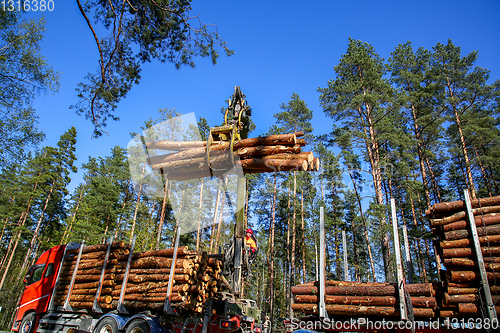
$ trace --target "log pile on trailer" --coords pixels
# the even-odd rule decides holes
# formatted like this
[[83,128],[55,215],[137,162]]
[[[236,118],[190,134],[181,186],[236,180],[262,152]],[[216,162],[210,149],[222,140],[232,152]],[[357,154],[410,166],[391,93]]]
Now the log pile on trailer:
[[241,166],[243,173],[265,173],[277,171],[319,171],[319,158],[315,158],[312,152],[301,152],[301,147],[306,145],[305,139],[301,138],[305,133],[303,131],[289,134],[275,135],[244,139],[236,141],[231,151],[231,142],[215,141],[211,143],[209,152],[210,160],[208,164],[207,159],[207,141],[192,141],[184,142],[168,141],[146,142],[147,150],[167,150],[174,153],[151,156],[146,160],[152,169],[164,174],[171,180],[185,180],[206,177],[212,168],[212,176],[223,174],[234,166]]
[[[435,245],[442,258],[442,262],[446,269],[442,275],[444,286],[441,315],[443,317],[475,317],[482,316],[481,309],[481,278],[472,238],[465,201],[453,201],[455,202],[438,203],[429,208],[426,213],[430,219],[430,223],[433,233],[439,237]],[[477,232],[493,302],[495,305],[500,305],[500,196],[471,200],[472,209]],[[500,307],[496,306],[496,312],[500,314]]]
[[[114,242],[107,260],[98,303],[103,310],[113,310],[117,308],[124,282],[127,286],[123,291],[123,305],[130,308],[157,311],[162,311],[167,295],[169,278],[174,250],[173,248],[135,253],[131,254],[130,268],[126,277],[126,269],[130,254],[130,246],[122,242]],[[206,252],[189,250],[185,247],[179,247],[175,264],[174,279],[170,296],[170,303],[173,309],[184,314],[192,314],[201,313],[205,302],[217,292],[222,290],[223,284],[221,276],[222,264],[222,258],[219,254],[208,256]],[[71,307],[83,309],[91,309],[98,291],[99,283],[105,260],[108,244],[84,246],[77,267],[78,250],[69,251],[65,256],[59,279],[59,285],[54,299],[55,305],[62,306],[71,290],[69,301]],[[76,268],[77,272],[72,289],[71,282]]]
[[[400,317],[398,301],[399,302],[397,285],[393,283],[363,282],[337,281],[327,280],[325,283],[325,297],[326,309],[329,315],[338,316],[352,316],[381,318],[390,317]],[[437,306],[435,285],[428,283],[423,283],[421,284],[409,284],[405,286],[406,290],[410,296],[413,308],[413,313],[415,318],[430,318],[434,317]],[[292,307],[294,311],[306,314],[318,315],[319,289],[319,282],[309,282],[309,283],[298,285],[291,288],[295,298],[295,302]]]

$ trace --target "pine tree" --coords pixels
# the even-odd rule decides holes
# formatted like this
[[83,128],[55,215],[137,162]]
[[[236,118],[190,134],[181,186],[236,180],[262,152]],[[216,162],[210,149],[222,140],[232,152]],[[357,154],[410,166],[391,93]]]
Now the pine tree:
[[334,125],[333,136],[337,136],[343,131],[352,129],[354,140],[363,145],[370,165],[375,193],[376,206],[374,206],[380,225],[379,229],[382,251],[385,277],[389,278],[389,241],[386,220],[384,212],[384,193],[382,181],[382,144],[381,137],[385,131],[390,129],[381,124],[387,114],[395,111],[396,107],[393,101],[393,90],[389,83],[384,77],[386,73],[383,61],[371,45],[357,40],[349,39],[348,51],[342,57],[339,64],[335,68],[337,78],[328,82],[328,87],[319,89],[321,94],[320,98],[321,104],[325,113],[341,124],[341,126]]
[[446,45],[439,43],[434,47],[431,60],[431,68],[433,79],[446,93],[446,98],[441,101],[441,106],[445,115],[454,122],[455,131],[449,133],[456,133],[456,140],[460,149],[461,156],[465,170],[465,174],[466,183],[472,198],[476,198],[476,189],[474,185],[471,156],[467,144],[467,123],[466,125],[467,114],[471,115],[476,110],[480,109],[488,100],[491,88],[486,83],[489,77],[489,72],[485,69],[473,66],[477,59],[477,52],[472,52],[465,56],[462,56],[460,47],[455,46],[450,39]]
[[[34,252],[35,247],[39,246],[39,233],[42,237],[46,231],[50,231],[51,223],[58,223],[58,220],[48,220],[45,214],[64,214],[64,204],[63,200],[67,193],[66,187],[70,181],[70,173],[78,171],[74,163],[76,159],[75,153],[76,147],[76,129],[73,127],[61,136],[56,148],[50,147],[46,148],[46,156],[48,164],[44,168],[44,176],[48,185],[45,190],[43,202],[38,213],[38,217],[29,246],[20,270],[19,279],[21,278],[30,257]],[[41,229],[44,224],[47,229],[45,230]]]

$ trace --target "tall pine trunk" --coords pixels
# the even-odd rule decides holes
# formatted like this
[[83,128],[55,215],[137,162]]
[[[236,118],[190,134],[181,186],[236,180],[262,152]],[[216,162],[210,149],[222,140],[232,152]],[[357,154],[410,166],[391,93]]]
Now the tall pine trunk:
[[204,178],[201,179],[200,192],[199,206],[198,223],[197,229],[196,246],[196,251],[198,251],[200,246],[200,237],[202,217],[202,208],[203,192]]
[[[130,242],[132,242],[134,236],[135,230],[136,221],[139,208],[140,198],[141,196],[143,183],[142,178],[141,179],[137,196],[136,204],[133,217],[130,235]],[[142,171],[142,177],[144,177],[145,167],[146,167],[146,163],[145,162]]]
[[158,250],[160,246],[161,238],[161,236],[163,228],[165,213],[166,205],[168,200],[168,196],[170,187],[170,182],[169,184],[168,179],[166,179],[164,187],[164,194],[162,204],[161,214],[157,232],[156,246],[156,250]]

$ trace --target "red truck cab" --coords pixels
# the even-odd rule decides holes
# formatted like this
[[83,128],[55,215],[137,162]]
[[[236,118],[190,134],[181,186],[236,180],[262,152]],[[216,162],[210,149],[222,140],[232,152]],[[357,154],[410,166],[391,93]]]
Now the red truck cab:
[[37,329],[39,317],[46,312],[51,298],[54,291],[57,275],[66,245],[59,245],[43,253],[34,265],[29,268],[27,275],[24,281],[25,286],[18,305],[12,331],[19,331],[23,333],[33,332]]

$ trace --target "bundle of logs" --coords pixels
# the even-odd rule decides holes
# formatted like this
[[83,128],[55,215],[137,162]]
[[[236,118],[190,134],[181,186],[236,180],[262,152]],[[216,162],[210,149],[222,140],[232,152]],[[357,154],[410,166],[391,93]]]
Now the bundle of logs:
[[167,150],[174,153],[153,156],[148,158],[147,162],[152,169],[166,175],[169,180],[187,180],[209,176],[211,171],[213,176],[225,173],[234,167],[241,166],[243,173],[261,173],[285,171],[319,171],[319,158],[315,158],[312,152],[301,152],[301,147],[306,145],[305,139],[300,138],[305,134],[301,132],[279,135],[273,135],[239,140],[234,142],[232,154],[229,142],[219,141],[213,141],[210,146],[209,156],[211,161],[207,161],[207,141],[195,141],[181,142],[169,141],[147,142],[146,146],[148,150]]
[[[114,242],[105,267],[98,305],[104,310],[113,310],[117,309],[123,284],[127,284],[123,292],[123,304],[125,308],[141,309],[162,312],[167,295],[169,276],[172,264],[174,248],[149,251],[132,254],[128,275],[125,283],[125,273],[129,256],[130,247],[122,242]],[[221,274],[222,266],[222,257],[218,255],[208,256],[206,252],[189,250],[185,247],[179,247],[175,264],[174,278],[170,295],[170,303],[173,309],[180,313],[190,314],[201,313],[206,300],[223,287]],[[76,265],[79,250],[67,251],[59,278],[59,283],[54,300],[56,305],[62,306],[66,300],[75,268],[77,272],[69,299],[69,305],[74,308],[87,309],[92,309],[97,292],[107,250],[108,244],[84,246],[78,267]]]
[[[397,285],[389,283],[367,282],[335,281],[327,280],[325,283],[325,298],[326,309],[329,315],[339,316],[374,317],[400,317],[398,289]],[[410,296],[412,303],[414,318],[431,318],[435,316],[435,311],[437,307],[436,294],[433,284],[427,283],[421,284],[406,284],[405,289]],[[294,311],[306,314],[318,314],[319,296],[319,282],[309,282],[309,283],[298,285],[292,288],[292,292],[295,296],[295,302],[292,306]]]
[[[481,279],[466,206],[464,201],[453,201],[455,202],[438,203],[429,208],[426,213],[430,219],[430,223],[433,233],[439,237],[435,244],[446,270],[441,272],[444,288],[440,314],[443,317],[471,317],[482,316],[481,306],[486,304],[480,300],[483,299]],[[494,304],[500,305],[500,197],[500,196],[471,200],[473,213],[486,271]],[[500,314],[500,306],[495,309]]]

